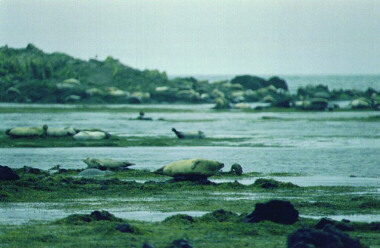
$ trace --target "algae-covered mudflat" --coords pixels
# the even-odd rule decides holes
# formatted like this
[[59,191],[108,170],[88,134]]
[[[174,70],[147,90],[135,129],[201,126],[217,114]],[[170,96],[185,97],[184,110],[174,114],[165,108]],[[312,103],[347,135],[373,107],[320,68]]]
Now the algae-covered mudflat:
[[[185,239],[195,247],[285,247],[288,235],[303,227],[314,227],[324,216],[338,221],[348,219],[352,228],[346,232],[350,237],[360,239],[361,243],[373,247],[380,246],[377,224],[380,220],[380,172],[378,168],[379,140],[379,114],[375,111],[312,112],[308,111],[240,111],[236,110],[224,111],[211,110],[209,105],[108,105],[91,107],[54,105],[26,106],[21,107],[16,104],[0,107],[0,164],[12,167],[20,177],[19,181],[0,181],[0,242],[2,247],[142,247],[146,241],[155,247],[169,247],[174,240]],[[222,172],[209,178],[208,182],[174,181],[169,177],[152,172],[171,162],[196,157],[218,160],[224,163]],[[110,132],[111,138],[98,141],[76,141],[71,136],[61,137],[12,138],[5,134],[5,129],[26,126],[41,126],[45,124],[51,127],[97,128]],[[255,209],[255,204],[275,200],[290,201],[299,212],[300,218],[295,224],[285,225],[267,221],[256,223],[246,223],[242,220]],[[88,157],[127,160],[135,164],[129,168],[104,177],[84,178],[78,175],[87,166],[82,160]],[[70,221],[73,214],[88,215],[95,210],[106,210],[122,220],[84,221]],[[201,139],[177,139],[171,128],[186,131],[203,131],[207,137]],[[244,173],[240,176],[229,173],[230,166],[235,163],[241,164]],[[132,227],[132,232],[123,233],[115,228],[122,223],[126,223]],[[154,120],[150,121],[135,120],[140,110]]]

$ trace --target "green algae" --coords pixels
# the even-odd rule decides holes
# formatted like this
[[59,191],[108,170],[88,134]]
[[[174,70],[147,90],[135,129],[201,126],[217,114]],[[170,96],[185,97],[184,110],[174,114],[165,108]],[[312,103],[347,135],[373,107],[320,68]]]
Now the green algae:
[[[195,247],[285,247],[288,235],[300,228],[307,226],[314,227],[318,220],[301,218],[294,225],[283,225],[267,221],[256,223],[244,223],[241,215],[231,212],[223,212],[219,210],[201,217],[193,217],[179,216],[171,217],[161,222],[154,222],[128,221],[129,225],[139,231],[130,233],[122,233],[116,230],[119,221],[94,221],[80,224],[76,222],[60,221],[43,224],[38,224],[18,226],[0,226],[0,242],[3,247],[75,247],[141,247],[147,241],[156,248],[167,247],[176,239],[186,239]],[[360,237],[362,244],[374,247],[380,245],[380,233],[369,224],[361,223],[351,223],[355,227],[353,232],[347,232],[351,237],[356,238]]]

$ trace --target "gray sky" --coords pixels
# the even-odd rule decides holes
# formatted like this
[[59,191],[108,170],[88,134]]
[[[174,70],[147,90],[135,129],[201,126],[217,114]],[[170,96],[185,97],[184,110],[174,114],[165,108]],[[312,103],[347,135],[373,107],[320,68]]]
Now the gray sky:
[[380,73],[380,0],[125,0],[103,0],[0,0],[0,46],[7,44],[11,47],[25,47],[27,43],[32,43],[47,52],[61,51],[83,59],[94,58],[96,54],[100,60],[109,55],[119,59],[125,64],[141,69],[158,69],[169,74],[237,74],[247,73],[254,74],[353,74]]

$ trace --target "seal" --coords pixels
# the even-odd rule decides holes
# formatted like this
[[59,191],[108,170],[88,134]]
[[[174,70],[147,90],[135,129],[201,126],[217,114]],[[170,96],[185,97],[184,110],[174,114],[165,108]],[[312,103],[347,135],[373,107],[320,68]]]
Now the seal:
[[107,139],[111,136],[108,132],[100,131],[81,131],[79,132],[73,136],[74,139],[78,141],[83,141],[96,140],[100,140]]
[[51,128],[49,127],[47,131],[47,136],[55,137],[59,137],[72,136],[76,134],[77,132],[73,127],[55,128]]
[[9,136],[13,138],[33,137],[41,137],[46,136],[48,128],[48,127],[46,124],[41,127],[19,127],[11,129],[7,129],[5,133]]
[[205,138],[205,134],[201,131],[195,132],[181,132],[177,130],[174,128],[172,128],[172,130],[176,135],[179,139],[200,139]]
[[193,159],[185,160],[173,162],[155,171],[155,173],[169,176],[174,177],[208,177],[214,175],[219,172],[220,169],[224,167],[224,164],[214,160],[208,160],[200,158]]
[[95,168],[103,170],[109,169],[112,170],[123,168],[125,168],[133,165],[135,164],[128,161],[121,161],[105,158],[98,158],[100,159],[94,158],[87,158],[83,160],[88,166],[88,168]]

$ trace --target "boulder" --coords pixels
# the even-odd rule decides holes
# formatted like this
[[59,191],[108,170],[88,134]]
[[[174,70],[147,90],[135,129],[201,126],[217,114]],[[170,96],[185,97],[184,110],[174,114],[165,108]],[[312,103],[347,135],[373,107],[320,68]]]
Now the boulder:
[[371,104],[372,105],[370,100],[362,97],[358,98],[352,101],[351,104],[350,104],[353,109],[362,109],[371,108]]
[[273,200],[265,203],[256,203],[255,210],[244,219],[244,222],[254,223],[263,221],[268,220],[276,223],[290,225],[295,223],[298,219],[299,213],[289,201],[277,200]]
[[10,168],[7,166],[1,166],[0,164],[0,181],[7,181],[16,180],[20,179],[19,175]]
[[193,247],[187,240],[183,239],[178,239],[180,240],[174,240],[171,246],[168,247],[170,248],[193,248]]
[[124,224],[118,224],[115,229],[121,232],[126,233],[133,233],[134,231],[132,227],[128,224],[126,223],[122,223]]
[[231,83],[234,84],[238,84],[242,85],[245,89],[250,89],[255,90],[268,86],[268,84],[265,79],[259,77],[247,75],[243,75],[241,76],[237,76],[231,80]]
[[64,101],[67,102],[77,102],[81,100],[81,97],[77,95],[70,95],[66,97],[65,97]]
[[346,234],[341,231],[336,229],[330,225],[328,225],[322,230],[318,230],[310,228],[302,228],[289,235],[287,241],[287,248],[301,248],[305,247],[326,248],[360,248],[362,247],[359,241],[351,238]]
[[230,109],[231,107],[227,99],[225,98],[218,98],[215,100],[215,104],[214,109]]
[[267,80],[268,84],[272,85],[276,88],[279,89],[283,89],[287,91],[288,89],[288,87],[286,81],[280,78],[275,76],[276,77],[271,77],[268,81]]
[[341,222],[333,220],[329,218],[322,218],[315,226],[315,228],[319,229],[323,229],[325,226],[330,225],[337,229],[341,230],[342,231],[353,231],[354,229],[352,226],[344,222]]
[[116,87],[108,87],[106,88],[105,89],[106,93],[107,91],[107,96],[116,97],[125,97],[129,96],[129,92],[122,90]]
[[87,96],[100,96],[104,95],[104,94],[103,90],[102,90],[98,88],[89,88],[91,89],[87,89],[85,92]]

